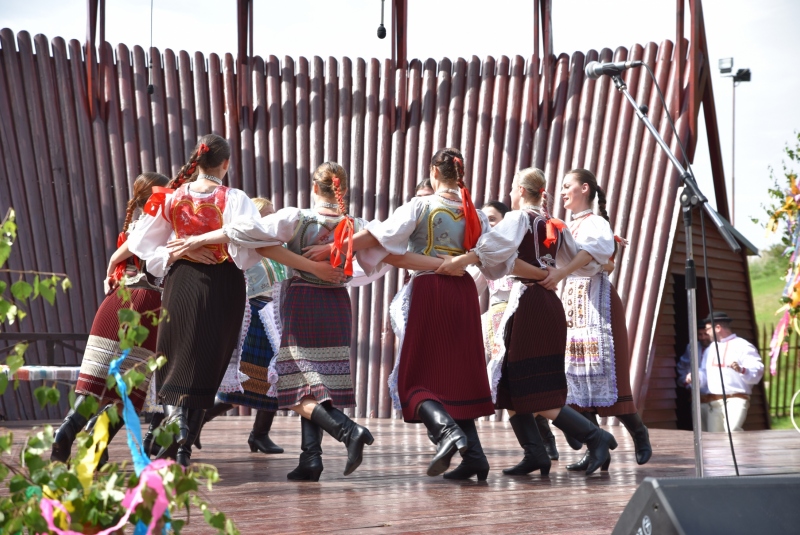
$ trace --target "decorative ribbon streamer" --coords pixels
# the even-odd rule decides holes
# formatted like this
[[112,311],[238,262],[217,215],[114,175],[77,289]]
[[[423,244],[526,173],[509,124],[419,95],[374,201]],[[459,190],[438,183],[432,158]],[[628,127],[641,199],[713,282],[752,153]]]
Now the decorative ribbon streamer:
[[[173,193],[175,190],[164,187],[154,186],[152,189],[152,193],[144,207],[143,212],[154,217],[158,214],[159,209],[163,207],[167,195]],[[166,219],[166,214],[165,216],[162,209],[162,214]]]
[[108,430],[109,418],[107,414],[103,411],[97,418],[93,431],[93,442],[86,454],[80,461],[77,467],[77,476],[84,489],[84,493],[88,494],[94,473],[100,460],[103,451],[107,448],[109,440],[109,434]]
[[141,428],[138,416],[127,394],[127,387],[121,375],[121,368],[122,362],[126,359],[130,352],[127,348],[119,358],[113,361],[109,367],[109,375],[113,375],[116,380],[118,392],[123,404],[122,416],[125,426],[128,444],[133,459],[135,474],[140,475],[150,462],[149,456],[145,454],[142,448],[142,441]]

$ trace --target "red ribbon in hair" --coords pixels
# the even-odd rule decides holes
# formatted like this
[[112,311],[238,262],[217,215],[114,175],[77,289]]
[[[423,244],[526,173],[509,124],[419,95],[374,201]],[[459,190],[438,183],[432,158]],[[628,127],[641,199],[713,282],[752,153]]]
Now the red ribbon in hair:
[[459,179],[459,186],[462,199],[462,209],[465,219],[465,229],[463,246],[466,251],[472,250],[475,246],[482,233],[481,223],[469,192],[462,180]]
[[173,193],[175,190],[164,187],[154,186],[152,189],[152,193],[143,209],[143,212],[154,217],[158,214],[159,208],[162,208],[162,214],[166,219],[166,214],[164,214],[163,207],[167,195]]
[[334,190],[340,210],[344,216],[335,229],[333,248],[330,260],[332,267],[338,267],[342,262],[342,256],[344,247],[346,247],[344,267],[344,274],[351,277],[353,273],[352,261],[353,257],[353,245],[354,225],[353,218],[347,215],[343,197],[340,190],[340,178],[334,175],[332,179]]
[[544,241],[544,246],[549,247],[556,243],[560,232],[561,232],[566,228],[566,224],[562,221],[551,217],[547,208],[547,196],[545,188],[540,188],[539,192],[542,197],[541,205],[543,214],[545,215],[546,223],[546,237]]
[[210,151],[210,150],[209,146],[204,143],[201,143],[198,148],[197,151],[197,155],[201,155]]

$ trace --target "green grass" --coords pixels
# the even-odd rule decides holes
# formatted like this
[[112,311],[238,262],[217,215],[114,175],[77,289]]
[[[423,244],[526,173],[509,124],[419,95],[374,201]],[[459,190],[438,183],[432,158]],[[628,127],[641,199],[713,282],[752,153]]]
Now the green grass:
[[784,282],[780,277],[773,276],[756,279],[751,279],[751,285],[757,325],[760,334],[765,326],[768,328],[775,325],[780,318],[775,312],[782,306],[780,299],[784,286]]

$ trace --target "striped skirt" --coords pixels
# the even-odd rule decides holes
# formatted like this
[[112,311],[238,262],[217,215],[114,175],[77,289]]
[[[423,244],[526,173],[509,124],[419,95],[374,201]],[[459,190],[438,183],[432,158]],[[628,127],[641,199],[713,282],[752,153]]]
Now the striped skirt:
[[454,419],[470,419],[495,414],[486,372],[478,297],[474,281],[470,276],[456,277],[431,274],[414,276],[407,322],[397,373],[397,385],[404,421],[409,422],[420,422],[416,411],[420,403],[430,400],[440,402]]
[[563,306],[557,294],[533,283],[522,293],[517,309],[506,325],[504,336],[507,351],[502,367],[502,374],[497,391],[497,408],[511,410],[521,413],[529,413],[564,407],[567,395],[567,383],[564,367],[567,327]]
[[160,324],[156,351],[167,358],[167,364],[156,372],[159,401],[164,404],[194,408],[207,409],[213,406],[215,397],[233,353],[238,347],[246,299],[246,286],[243,272],[232,262],[209,265],[179,259],[172,267],[165,280],[162,304],[169,316],[169,321]]
[[[77,384],[75,390],[76,394],[89,395],[99,398],[101,407],[120,400],[115,388],[107,389],[106,384],[109,367],[112,361],[120,357],[122,353],[119,342],[119,326],[118,313],[120,309],[129,307],[137,312],[158,311],[161,305],[161,294],[157,291],[133,288],[130,292],[130,301],[122,301],[115,291],[106,296],[95,315],[82,361]],[[151,330],[141,347],[134,347],[122,364],[121,370],[122,374],[136,365],[146,362],[149,357],[153,356],[156,348],[157,329],[144,321],[141,323]],[[139,370],[147,375],[146,380],[130,394],[130,398],[137,412],[141,411],[145,401],[150,381],[150,377],[145,366],[139,366]]]
[[355,407],[355,399],[350,369],[351,317],[351,303],[347,289],[342,287],[325,287],[308,283],[296,278],[284,283],[280,306],[282,329],[281,345],[277,359],[276,367],[279,377],[277,388],[279,408],[287,408],[297,405],[304,397],[314,397],[318,402],[331,401],[334,406],[341,408]]
[[277,398],[268,396],[267,393],[271,386],[268,379],[268,366],[275,355],[265,327],[258,313],[268,304],[266,302],[252,299],[249,304],[251,311],[251,321],[242,348],[240,366],[240,370],[250,378],[242,383],[245,392],[218,393],[217,398],[223,402],[247,407],[258,410],[275,411],[279,408]]

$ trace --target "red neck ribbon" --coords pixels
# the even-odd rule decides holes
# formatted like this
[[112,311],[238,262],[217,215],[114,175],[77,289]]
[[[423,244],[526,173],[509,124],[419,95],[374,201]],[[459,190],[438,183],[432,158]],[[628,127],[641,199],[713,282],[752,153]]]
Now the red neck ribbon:
[[459,184],[462,201],[462,209],[465,219],[465,229],[463,246],[466,251],[472,250],[475,246],[482,233],[482,229],[480,220],[477,214],[477,211],[472,201],[469,191],[461,181]]
[[566,228],[566,224],[562,221],[558,219],[553,218],[549,218],[546,222],[546,238],[544,241],[544,246],[549,247],[557,241],[559,233]]
[[342,262],[343,247],[346,247],[344,267],[344,274],[351,277],[353,273],[352,261],[353,257],[353,246],[354,224],[352,217],[345,215],[336,228],[334,234],[334,241],[333,248],[330,260],[332,267],[338,267]]
[[159,208],[162,208],[162,216],[166,218],[167,217],[163,210],[163,206],[167,195],[173,193],[175,190],[169,188],[153,186],[151,195],[148,200],[143,209],[144,213],[155,217],[158,213]]

